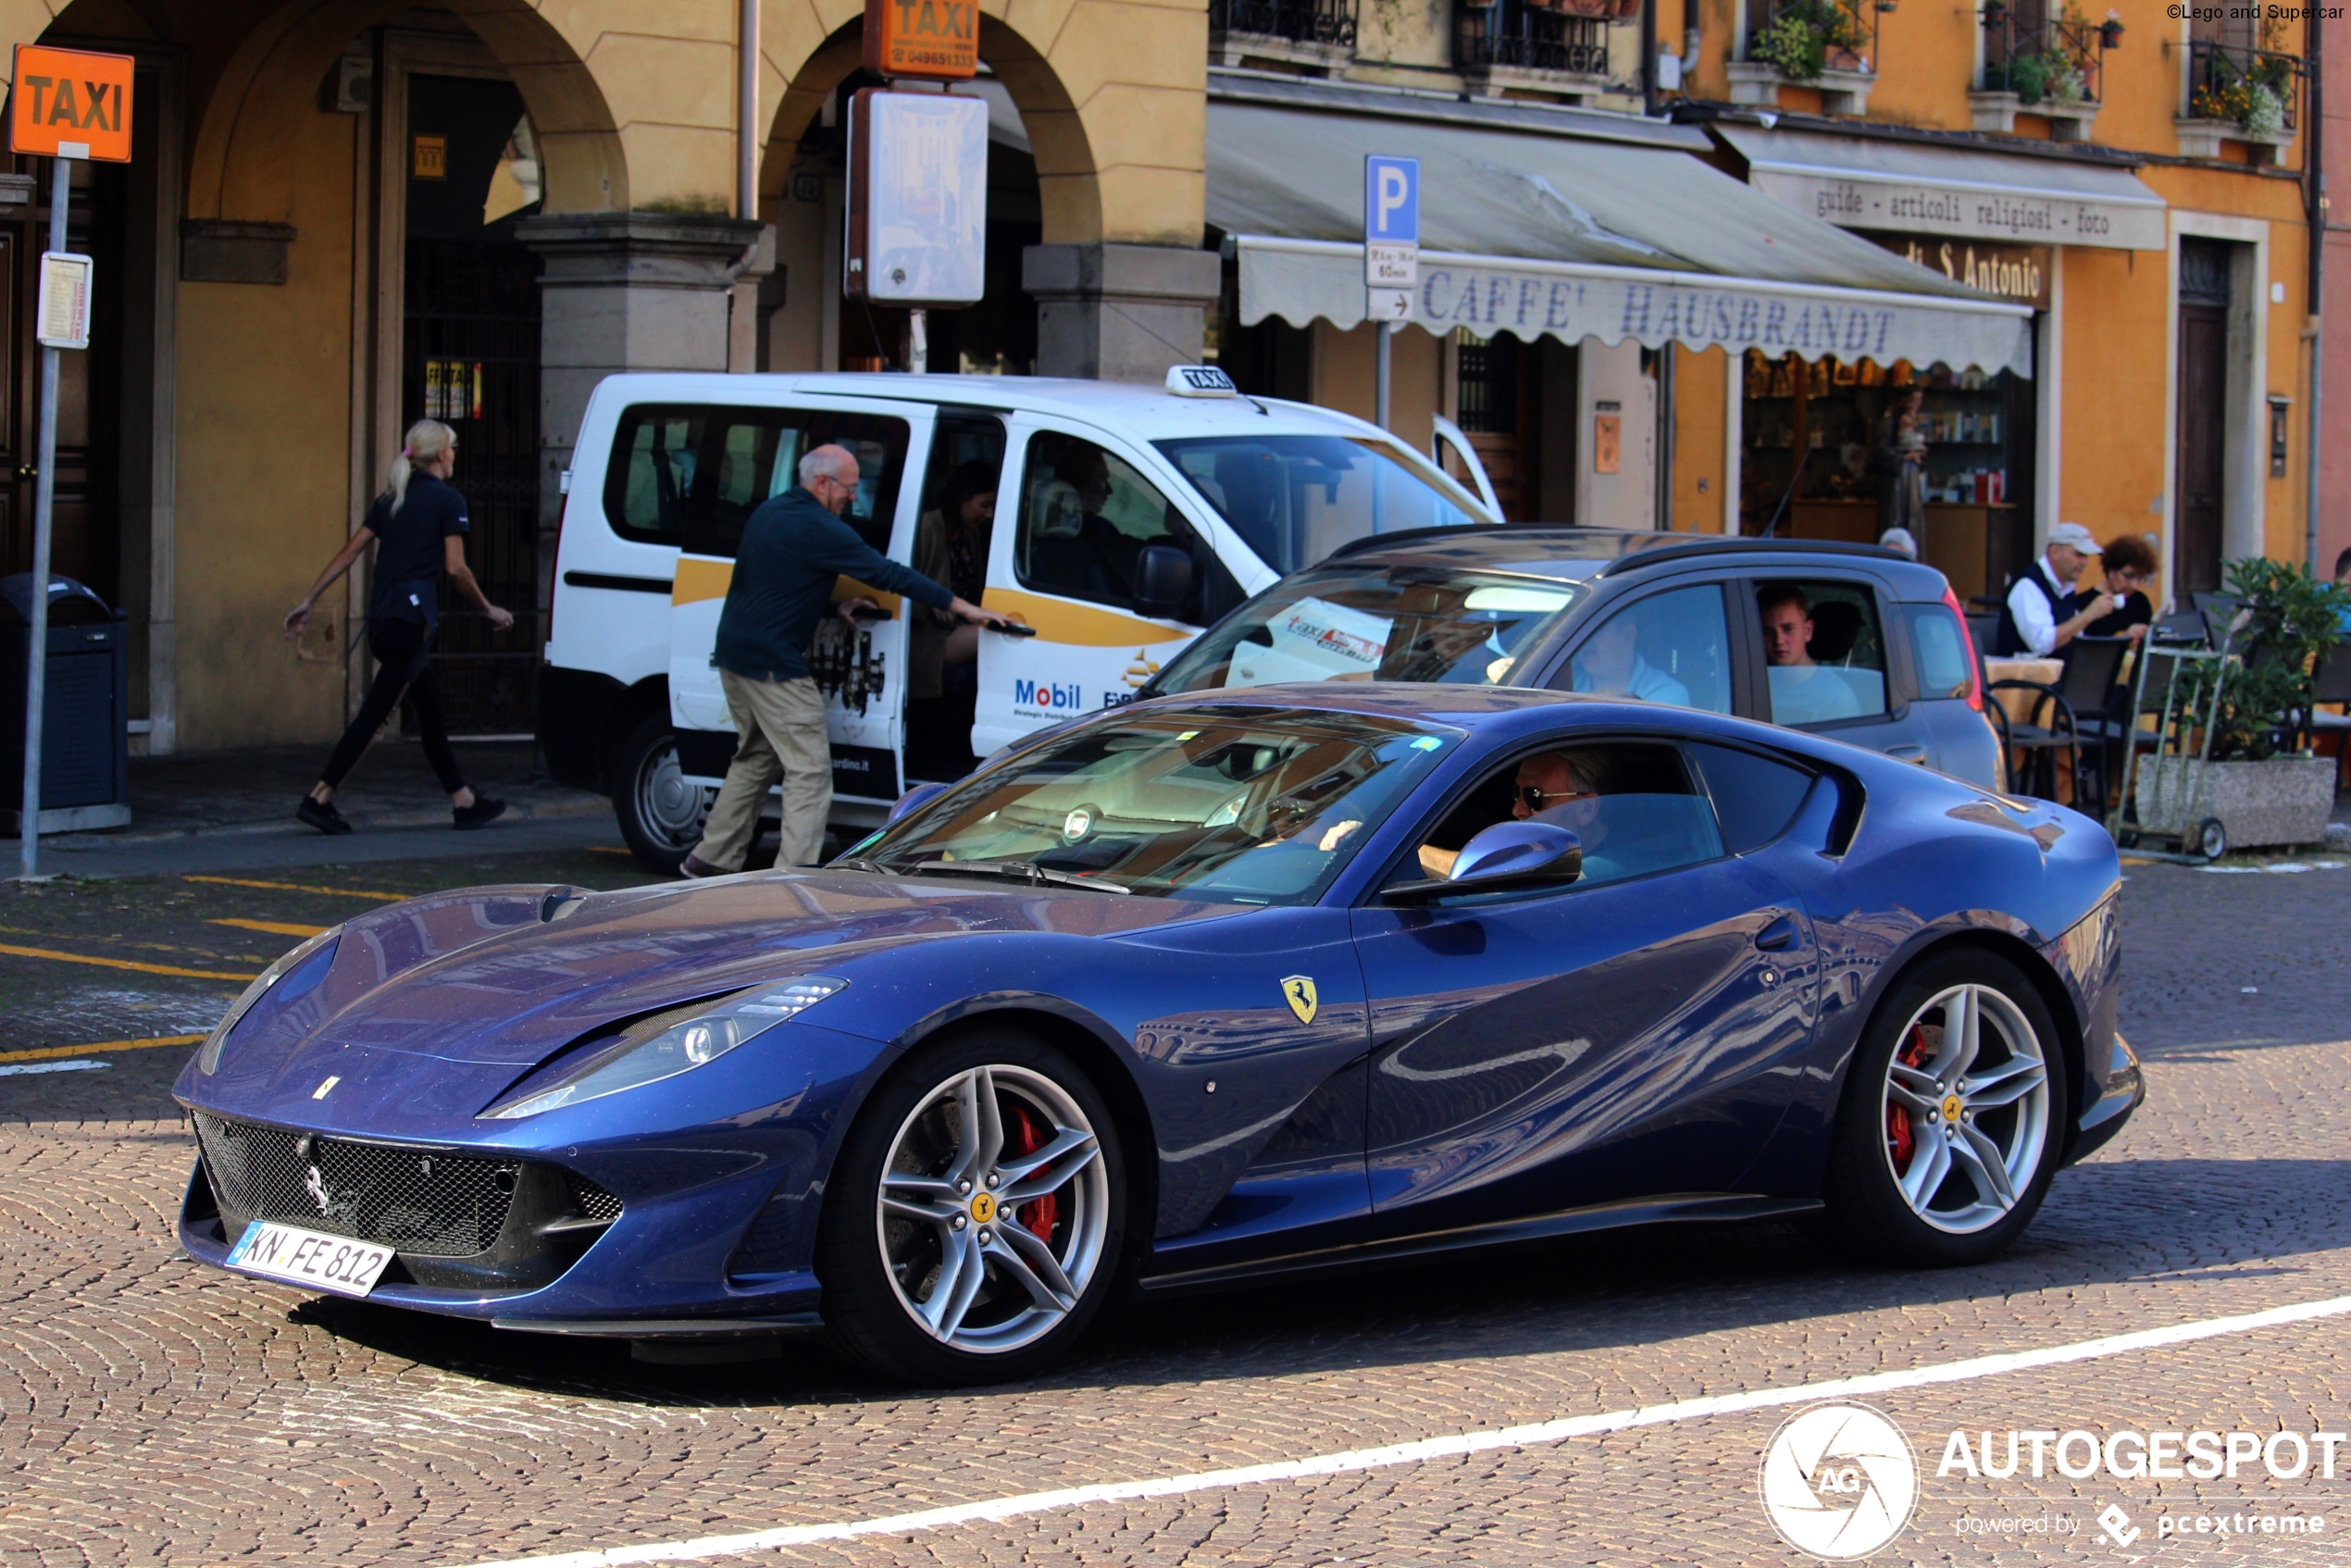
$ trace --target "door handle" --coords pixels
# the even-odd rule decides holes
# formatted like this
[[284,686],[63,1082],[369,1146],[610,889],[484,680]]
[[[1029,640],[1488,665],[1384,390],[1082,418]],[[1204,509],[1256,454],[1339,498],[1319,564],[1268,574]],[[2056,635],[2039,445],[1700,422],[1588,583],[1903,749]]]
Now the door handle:
[[1886,748],[1884,753],[1892,758],[1924,765],[1926,759],[1926,747],[1917,744],[1902,744]]
[[1762,952],[1775,952],[1785,951],[1793,945],[1796,940],[1796,928],[1791,918],[1784,915],[1772,922],[1755,935],[1754,947]]

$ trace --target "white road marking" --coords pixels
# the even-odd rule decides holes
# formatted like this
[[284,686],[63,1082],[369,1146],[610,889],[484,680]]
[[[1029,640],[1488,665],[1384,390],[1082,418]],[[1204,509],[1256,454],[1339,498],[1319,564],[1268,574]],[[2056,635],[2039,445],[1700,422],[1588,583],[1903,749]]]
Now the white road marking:
[[2160,1348],[2351,1313],[2351,1295],[2253,1313],[1912,1369],[1732,1394],[1217,1471],[1064,1488],[868,1519],[779,1527],[753,1533],[562,1553],[469,1565],[473,1568],[613,1568],[634,1563],[696,1562],[875,1535],[894,1535],[1050,1512],[1098,1503],[1152,1499],[1412,1464],[1493,1450],[1549,1445],[1576,1437],[1760,1410],[1954,1383]]
[[0,1076],[19,1076],[63,1072],[75,1072],[103,1069],[109,1065],[106,1062],[83,1059],[69,1060],[17,1064],[0,1065]]

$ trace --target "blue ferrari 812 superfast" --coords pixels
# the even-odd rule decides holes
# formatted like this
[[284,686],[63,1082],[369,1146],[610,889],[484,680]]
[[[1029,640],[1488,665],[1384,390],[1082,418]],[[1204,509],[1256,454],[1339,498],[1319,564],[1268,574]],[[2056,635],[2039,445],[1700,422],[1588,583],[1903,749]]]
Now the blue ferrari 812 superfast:
[[1864,1256],[1927,1267],[1987,1259],[2029,1224],[2059,1169],[2111,1139],[2144,1095],[2140,1067],[2117,1030],[2119,873],[2113,842],[2090,820],[1832,741],[1702,712],[1511,690],[1322,682],[1144,701],[1041,734],[952,786],[927,788],[832,865],[608,892],[544,885],[484,887],[387,906],[302,943],[242,996],[177,1082],[200,1145],[178,1233],[197,1260],[304,1287],[525,1330],[651,1340],[821,1331],[881,1376],[942,1385],[1026,1375],[1064,1353],[1111,1297],[1355,1268],[1625,1226],[1802,1217]]

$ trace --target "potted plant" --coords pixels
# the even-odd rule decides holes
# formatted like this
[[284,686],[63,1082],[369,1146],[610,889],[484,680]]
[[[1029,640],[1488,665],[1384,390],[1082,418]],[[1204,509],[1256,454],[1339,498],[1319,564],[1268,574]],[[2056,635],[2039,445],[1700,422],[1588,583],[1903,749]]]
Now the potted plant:
[[2232,563],[2228,581],[2240,604],[2230,660],[2184,666],[2175,689],[2174,754],[2140,764],[2133,791],[2141,829],[2195,840],[2208,855],[2245,848],[2316,842],[2323,839],[2334,800],[2335,760],[2314,756],[2304,743],[2313,700],[2312,672],[2327,650],[2342,639],[2342,612],[2351,608],[2351,592],[2314,579],[2301,566],[2250,557]]
[[1751,44],[1750,58],[1773,64],[1786,80],[1803,81],[1818,79],[1825,70],[1863,71],[1869,63],[1861,52],[1869,39],[1859,14],[1837,0],[1790,0]]

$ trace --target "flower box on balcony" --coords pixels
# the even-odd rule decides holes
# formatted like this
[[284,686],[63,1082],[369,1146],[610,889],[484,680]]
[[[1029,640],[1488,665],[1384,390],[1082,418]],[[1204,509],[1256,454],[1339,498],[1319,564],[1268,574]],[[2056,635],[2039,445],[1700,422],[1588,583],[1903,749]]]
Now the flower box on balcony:
[[2062,143],[2088,143],[2092,138],[2092,131],[2100,107],[2096,101],[2060,102],[2044,99],[2027,104],[2016,92],[1973,91],[1969,93],[1974,131],[2013,134],[2018,113],[2041,116],[2049,122],[2051,141]]
[[1854,117],[1864,116],[1877,73],[1864,69],[1823,68],[1816,77],[1792,81],[1774,64],[1759,61],[1734,61],[1728,65],[1731,101],[1735,104],[1776,107],[1782,85],[1818,89],[1822,94],[1823,114]]
[[2255,162],[2273,160],[2276,150],[2290,145],[2295,135],[2291,130],[2254,131],[2236,121],[2183,116],[2175,119],[2180,156],[2216,159],[2223,157],[2222,145],[2225,141],[2240,141],[2255,150]]

